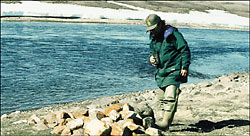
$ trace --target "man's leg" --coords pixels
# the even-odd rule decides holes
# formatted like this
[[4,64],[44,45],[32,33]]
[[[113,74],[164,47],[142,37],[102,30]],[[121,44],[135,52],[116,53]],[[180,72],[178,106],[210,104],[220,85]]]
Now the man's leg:
[[170,125],[171,125],[172,121],[173,121],[174,115],[177,109],[178,98],[180,91],[178,87],[174,85],[170,85],[165,88],[165,91],[160,90],[158,98],[161,104],[161,110],[163,110],[163,120],[161,121],[156,122],[156,124],[160,129],[164,130],[168,130]]

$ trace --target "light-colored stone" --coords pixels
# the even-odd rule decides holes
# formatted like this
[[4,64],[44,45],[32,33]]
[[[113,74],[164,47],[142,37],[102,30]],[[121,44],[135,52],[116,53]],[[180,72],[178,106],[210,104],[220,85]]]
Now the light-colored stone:
[[77,110],[70,113],[75,117],[73,118],[81,118],[83,116],[87,116],[88,114],[88,110]]
[[71,135],[71,131],[68,127],[64,127],[66,128],[62,131],[61,136],[70,136]]
[[[60,126],[66,125],[67,122],[66,119],[62,119],[60,120],[56,123]],[[73,120],[73,119],[72,118],[72,120]]]
[[27,123],[27,120],[21,120],[17,121],[12,123],[12,124],[16,124]]
[[122,111],[134,111],[134,109],[129,103],[125,103],[122,108]]
[[70,118],[67,118],[66,121],[67,124],[69,122],[75,119]]
[[122,111],[120,112],[122,119],[127,119],[134,116],[135,118],[136,114],[134,111]]
[[105,136],[109,135],[111,131],[111,127],[103,122],[97,119],[92,119],[94,120],[90,120],[90,122],[84,123],[84,125],[85,133],[91,135],[100,135]]
[[233,81],[233,79],[228,76],[224,75],[226,76],[223,76],[219,77],[219,81],[223,83],[229,83]]
[[57,123],[49,123],[47,124],[49,128],[53,128],[59,124]]
[[124,131],[124,128],[119,124],[115,122],[113,124],[112,122],[111,129],[112,127],[110,135],[115,136],[122,136]]
[[112,122],[113,123],[115,122],[109,117],[105,117],[100,120],[106,124],[111,126]]
[[128,119],[126,120],[125,121],[123,125],[123,129],[124,128],[126,127],[132,131],[134,131],[140,127],[134,123],[133,119]]
[[151,128],[151,127],[147,129],[146,129],[145,133],[153,136],[157,136],[162,134],[161,131],[155,128]]
[[18,115],[22,112],[18,111],[14,111],[16,112],[12,112],[10,115],[12,116],[13,115]]
[[85,116],[81,117],[81,119],[85,122],[83,123],[90,122],[90,118]]
[[40,122],[34,126],[33,129],[38,130],[44,130],[48,129],[48,125],[47,127],[43,122]]
[[61,134],[62,132],[66,127],[67,126],[57,126],[55,127],[54,127],[53,131],[50,133],[55,134]]
[[154,113],[152,108],[146,103],[142,102],[143,103],[139,103],[135,108],[135,112],[137,113],[143,118],[150,116],[150,117],[154,117]]
[[3,114],[1,117],[1,121],[2,120],[9,117],[8,116],[7,114]]
[[110,135],[113,136],[131,136],[132,135],[132,131],[127,128],[128,127],[124,127],[120,124],[124,124],[125,120],[121,120],[117,122],[114,122],[111,126],[112,130],[111,128],[111,132]]
[[205,82],[198,83],[197,85],[203,88],[204,87],[209,87],[213,85],[212,83],[208,81],[203,81]]
[[82,127],[84,123],[82,119],[78,118],[79,119],[75,119],[70,121],[65,125],[72,130]]
[[69,112],[63,111],[59,111],[56,115],[56,119],[58,120],[70,118],[74,119],[74,116]]
[[96,109],[91,110],[89,112],[89,116],[90,120],[99,119],[100,120],[105,117],[105,114],[102,112]]
[[109,113],[113,110],[117,111],[118,112],[121,110],[122,106],[120,103],[116,103],[118,104],[113,104],[105,108],[103,112],[106,116],[109,116]]
[[40,120],[40,118],[39,118],[34,114],[28,119],[27,123],[30,124],[37,124]]
[[56,126],[57,124],[56,114],[54,113],[50,113],[46,115],[44,119],[45,119],[48,124],[49,127],[51,128]]
[[121,111],[120,113],[122,117],[122,119],[126,120],[127,119],[134,119],[132,120],[136,123],[134,124],[142,125],[142,117],[141,119],[140,115],[133,111]]
[[79,128],[79,129],[74,130],[72,136],[84,136],[85,134],[84,133],[84,129],[83,128]]
[[108,115],[111,119],[115,121],[119,119],[121,116],[122,115],[115,110],[111,110],[113,111],[110,111]]

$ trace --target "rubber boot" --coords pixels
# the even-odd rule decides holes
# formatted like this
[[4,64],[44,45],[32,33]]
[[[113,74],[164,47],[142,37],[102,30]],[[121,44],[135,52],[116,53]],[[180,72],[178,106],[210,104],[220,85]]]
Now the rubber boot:
[[169,126],[170,126],[173,120],[175,112],[171,112],[165,111],[163,113],[163,120],[161,121],[159,121],[155,123],[157,128],[164,131],[168,131],[169,130]]
[[[176,112],[177,108],[178,96],[180,93],[179,89],[176,86],[172,85],[171,85],[165,89],[165,91],[166,92],[162,91],[160,93],[160,97],[158,95],[159,100],[162,101],[163,101],[164,98],[166,102],[167,101],[168,101],[167,104],[160,105],[162,106],[162,110],[164,110],[163,115],[163,120],[161,121],[156,122],[156,124],[157,128],[163,130],[163,131],[167,131],[173,120],[175,112]],[[165,93],[163,94],[162,92],[163,92]],[[162,97],[163,96],[165,97]]]

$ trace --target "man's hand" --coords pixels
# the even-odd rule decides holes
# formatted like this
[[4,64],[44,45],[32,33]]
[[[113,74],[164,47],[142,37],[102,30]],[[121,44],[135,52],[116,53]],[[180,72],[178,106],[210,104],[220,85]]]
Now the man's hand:
[[186,76],[188,75],[188,71],[183,69],[182,71],[181,69],[181,76],[187,77]]
[[154,67],[156,64],[156,60],[154,56],[150,56],[150,62]]

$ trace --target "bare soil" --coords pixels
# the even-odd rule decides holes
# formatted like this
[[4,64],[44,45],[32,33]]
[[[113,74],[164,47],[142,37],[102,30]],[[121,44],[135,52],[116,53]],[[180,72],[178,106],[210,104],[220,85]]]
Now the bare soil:
[[[169,132],[165,132],[164,135],[233,135],[246,136],[250,135],[249,104],[249,73],[244,73],[240,74],[236,73],[232,73],[232,74],[219,77],[210,82],[206,81],[195,84],[185,84],[181,85],[182,92],[180,95],[178,108],[172,125]],[[122,104],[127,103],[135,107],[138,105],[147,103],[153,109],[157,120],[161,120],[161,114],[156,97],[157,95],[158,89],[154,90],[149,90],[138,92],[114,96],[98,98],[84,101],[64,104],[60,105],[45,107],[28,111],[16,112],[1,117],[1,135],[10,135],[8,136],[17,135],[50,135],[51,129],[40,131],[32,129],[32,125],[28,125],[25,121],[34,114],[41,118],[48,114],[62,110],[71,111],[82,109],[86,110],[99,108],[103,108],[113,103],[117,103],[118,102]]]

